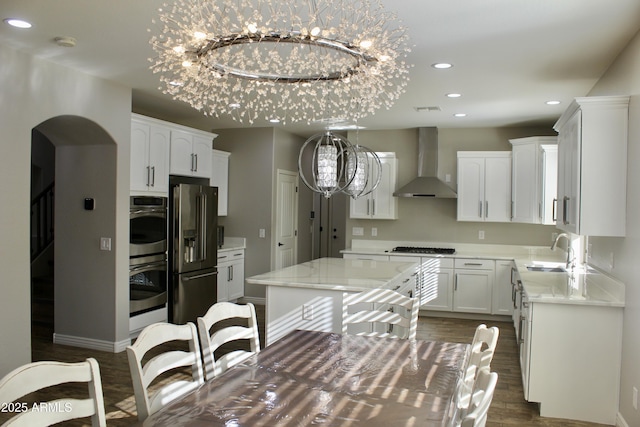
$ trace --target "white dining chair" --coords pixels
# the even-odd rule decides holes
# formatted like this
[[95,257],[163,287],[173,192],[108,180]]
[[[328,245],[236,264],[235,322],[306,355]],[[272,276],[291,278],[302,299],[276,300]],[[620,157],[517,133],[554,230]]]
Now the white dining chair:
[[495,352],[499,335],[499,328],[495,326],[489,328],[484,324],[480,324],[476,329],[471,345],[470,352],[467,365],[475,365],[480,370],[486,367],[490,367],[491,362]]
[[[373,289],[357,293],[343,293],[342,333],[378,337],[405,338],[411,340],[416,340],[419,305],[418,298],[412,298],[388,289]],[[380,329],[382,324],[384,330]]]
[[478,370],[470,402],[469,408],[464,412],[459,427],[484,427],[486,423],[488,411],[492,401],[498,378],[498,374],[494,372],[490,372],[488,368]]
[[480,324],[476,328],[467,359],[463,368],[463,375],[459,386],[457,400],[459,409],[464,409],[469,406],[470,398],[478,372],[486,368],[489,368],[495,352],[499,335],[499,328],[494,326],[489,328],[484,324]]
[[[134,343],[126,348],[132,380],[137,410],[139,420],[143,420],[170,402],[197,388],[204,383],[204,376],[196,326],[190,322],[182,325],[166,323],[158,323],[147,326],[140,334]],[[191,367],[191,379],[164,379],[151,386],[155,379],[166,372],[187,367]],[[188,351],[161,347],[169,342],[181,341],[188,343]],[[162,351],[157,354],[153,353],[153,357],[143,363],[146,354],[157,347]]]
[[[90,417],[92,427],[106,427],[106,420],[102,387],[98,362],[92,358],[88,358],[85,362],[70,363],[51,361],[44,361],[29,363],[13,370],[0,380],[0,402],[4,405],[12,404],[16,415],[4,423],[2,427],[32,427],[49,426],[74,419]],[[47,402],[37,402],[30,404],[19,401],[22,397],[41,389],[57,386],[65,383],[88,383],[88,398],[82,399],[65,397],[61,394],[59,399]],[[54,404],[59,410],[50,410],[48,404]],[[41,406],[45,404],[45,409],[40,411]]]
[[[198,329],[203,356],[206,379],[210,379],[245,360],[249,357],[260,352],[260,346],[255,307],[252,303],[242,304],[236,304],[228,302],[219,302],[210,307],[205,315],[197,319]],[[216,359],[215,351],[227,343],[235,343],[234,347]],[[238,322],[228,323],[233,319],[242,320],[243,324]]]

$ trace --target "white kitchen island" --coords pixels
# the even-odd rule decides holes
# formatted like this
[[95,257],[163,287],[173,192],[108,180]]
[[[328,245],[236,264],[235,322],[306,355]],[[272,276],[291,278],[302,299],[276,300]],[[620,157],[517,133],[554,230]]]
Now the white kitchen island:
[[246,283],[266,286],[265,341],[267,346],[292,331],[298,329],[340,333],[342,329],[342,300],[344,292],[355,293],[375,288],[386,288],[413,295],[415,291],[415,280],[418,263],[365,260],[350,260],[338,258],[323,258],[247,278]]

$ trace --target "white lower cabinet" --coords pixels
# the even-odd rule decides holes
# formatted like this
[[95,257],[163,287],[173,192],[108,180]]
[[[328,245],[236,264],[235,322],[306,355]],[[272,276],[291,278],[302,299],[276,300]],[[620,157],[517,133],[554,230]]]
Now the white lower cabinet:
[[414,262],[420,259],[420,266],[416,286],[416,295],[419,296],[421,309],[425,309],[441,311],[452,311],[453,307],[454,262],[453,258],[424,257],[398,256],[390,256],[391,260]]
[[495,273],[495,264],[494,260],[479,259],[463,259],[455,258],[455,265],[453,311],[459,312],[480,313],[485,313],[490,314],[492,311],[492,295]]
[[218,274],[217,287],[218,293],[217,302],[230,301],[234,301],[244,296],[244,249],[239,250],[219,252],[218,255],[218,266],[217,264]]
[[570,304],[556,304],[527,301],[525,295],[522,308],[523,327],[520,346],[525,400],[540,403],[540,416],[572,419],[615,426],[619,403],[620,356],[622,345],[623,307],[616,307]]

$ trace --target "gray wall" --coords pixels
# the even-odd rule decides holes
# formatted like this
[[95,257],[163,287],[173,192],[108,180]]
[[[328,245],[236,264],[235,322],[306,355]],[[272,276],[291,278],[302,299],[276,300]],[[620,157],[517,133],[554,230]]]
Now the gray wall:
[[[214,141],[214,148],[231,152],[229,164],[229,199],[228,216],[219,220],[225,227],[225,235],[247,238],[247,248],[245,254],[245,275],[247,277],[273,270],[274,250],[273,233],[275,229],[273,219],[275,207],[275,186],[277,168],[297,172],[297,154],[303,141],[301,138],[284,131],[272,128],[248,128],[246,129],[218,129],[213,131],[219,135]],[[309,256],[310,244],[307,236],[299,236],[299,262],[305,261]],[[246,284],[245,295],[253,297],[264,297],[264,287]],[[299,202],[300,212],[307,212],[310,208],[306,206],[310,201],[310,196],[302,192]],[[259,237],[259,229],[266,229],[265,239]]]
[[[640,179],[640,169],[636,166],[640,160],[640,35],[637,35],[612,65],[588,95],[594,96],[603,95],[631,95],[629,118],[627,185],[626,238],[589,238],[592,245],[592,263],[621,279],[626,285],[626,304],[624,312],[624,320],[620,402],[620,411],[628,426],[640,426],[640,413],[632,407],[632,387],[640,388],[640,335],[637,330],[640,323],[640,265],[637,258],[640,253],[640,190],[638,186]],[[609,268],[609,260],[612,253],[614,258],[613,270]]]
[[[0,255],[1,286],[3,297],[0,302],[0,342],[4,343],[0,362],[0,375],[31,360],[30,335],[30,282],[29,231],[30,175],[32,129],[51,118],[63,115],[73,115],[87,118],[105,130],[117,145],[112,172],[118,177],[101,185],[113,187],[109,190],[115,199],[105,200],[107,210],[97,213],[111,235],[114,248],[101,267],[112,279],[107,293],[101,293],[102,282],[95,283],[92,272],[96,268],[94,261],[100,254],[97,242],[75,261],[76,271],[70,279],[74,287],[94,290],[102,297],[93,315],[82,320],[70,333],[81,334],[85,324],[93,325],[91,335],[85,338],[116,342],[128,339],[128,303],[128,207],[130,116],[131,94],[128,88],[41,60],[0,45],[0,61],[3,65],[0,74],[0,130],[0,192],[4,201],[0,205],[0,240],[2,247]],[[86,292],[72,295],[79,304],[87,305]],[[56,253],[72,249],[64,246],[56,247]],[[90,231],[85,229],[87,240],[91,235]],[[75,215],[75,211],[70,211],[68,215]]]
[[[347,218],[347,246],[352,241],[352,227],[363,227],[366,235],[355,239],[403,240],[436,242],[506,244],[546,245],[551,243],[551,235],[556,229],[552,226],[479,222],[457,222],[457,199],[398,198],[398,220],[354,220]],[[508,140],[514,138],[543,135],[556,135],[552,128],[540,127],[511,127],[500,128],[439,129],[439,164],[438,175],[443,181],[448,173],[451,179],[449,184],[455,191],[457,184],[457,151],[511,151],[511,145]],[[351,132],[348,137],[352,143],[357,142],[376,151],[394,151],[398,160],[398,175],[397,188],[401,187],[417,176],[417,129],[403,129],[397,130]],[[478,240],[478,230],[485,230],[485,240]],[[378,232],[377,237],[371,237],[371,227],[376,227]]]

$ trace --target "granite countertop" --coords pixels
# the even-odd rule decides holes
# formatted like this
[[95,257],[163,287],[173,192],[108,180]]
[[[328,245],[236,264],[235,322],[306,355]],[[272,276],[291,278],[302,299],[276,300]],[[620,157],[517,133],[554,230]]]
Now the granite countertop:
[[407,262],[359,260],[351,260],[339,258],[321,258],[315,260],[247,278],[245,282],[253,284],[331,290],[360,291],[383,287],[399,278],[409,270],[414,271],[417,263]]
[[[345,249],[342,253],[402,255],[403,256],[464,258],[477,259],[514,260],[529,301],[550,303],[624,307],[625,301],[625,287],[623,283],[594,268],[587,266],[572,273],[564,272],[537,272],[527,270],[527,265],[564,266],[565,252],[560,250],[551,251],[549,247],[533,246],[468,244],[437,242],[376,241],[353,239],[351,248]],[[400,253],[392,253],[391,250],[397,246],[414,246],[456,248],[456,253],[452,255],[427,255]]]

